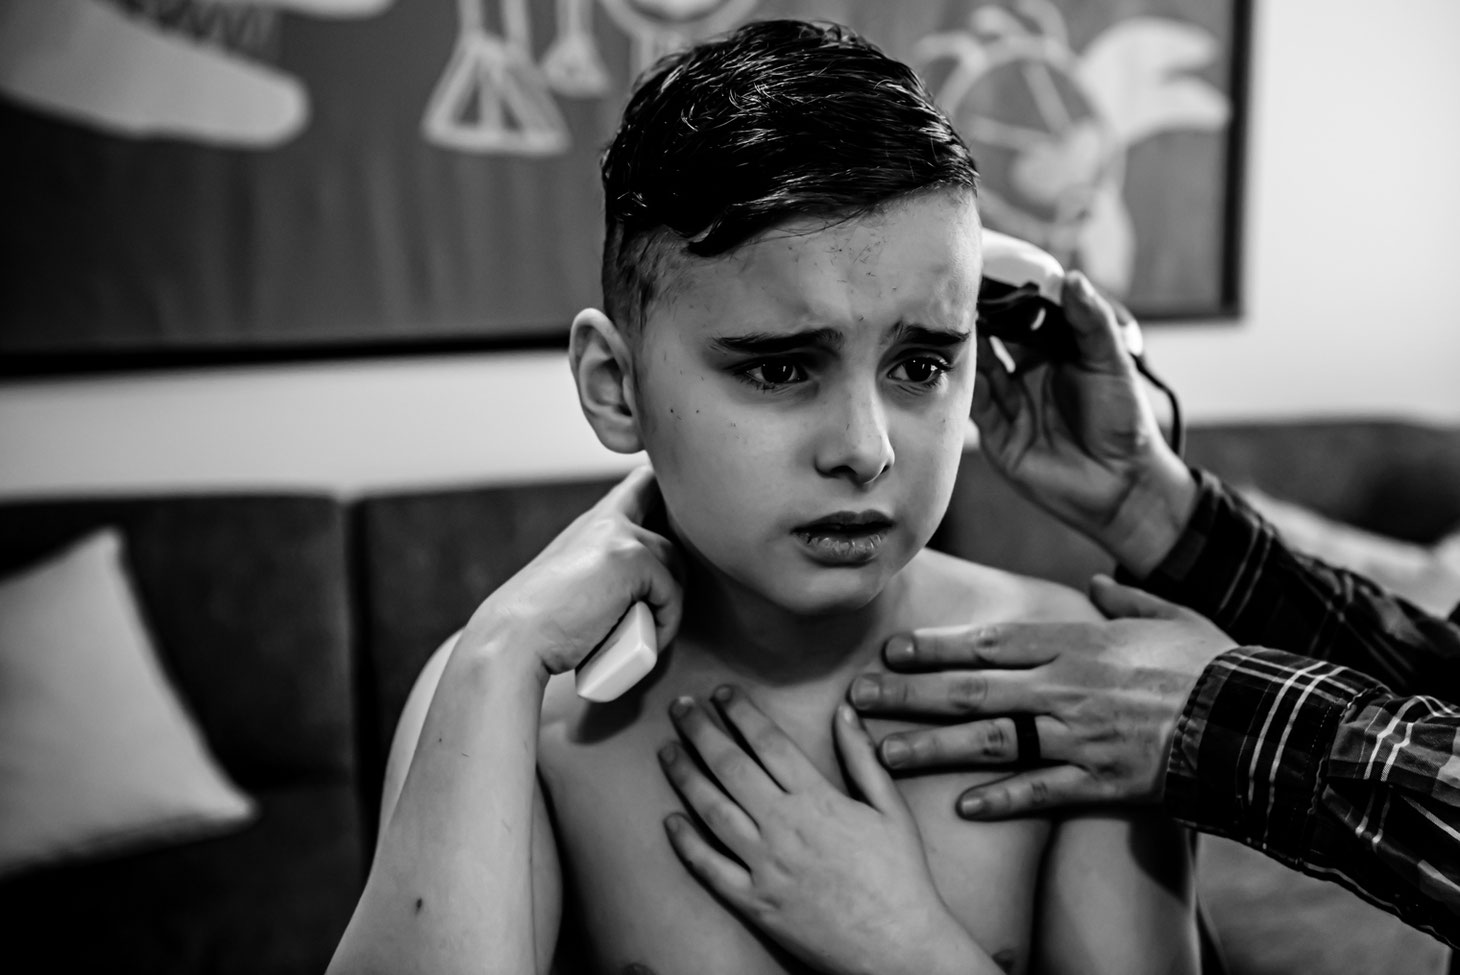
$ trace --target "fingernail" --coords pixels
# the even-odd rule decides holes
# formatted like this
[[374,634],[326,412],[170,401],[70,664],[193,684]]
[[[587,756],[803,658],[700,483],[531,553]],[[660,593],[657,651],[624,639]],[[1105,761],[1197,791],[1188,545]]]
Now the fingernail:
[[981,814],[984,810],[985,804],[983,800],[976,797],[962,797],[958,802],[958,811],[959,815],[965,818],[974,818]]
[[665,764],[671,764],[676,758],[678,754],[678,746],[672,742],[662,747],[658,753],[659,759]]
[[900,766],[910,757],[911,751],[908,745],[902,740],[895,738],[888,738],[883,741],[881,749],[882,758],[885,765],[892,767]]
[[885,647],[885,657],[889,663],[896,662],[905,662],[911,660],[915,654],[915,646],[912,637],[902,634],[891,637]]
[[857,715],[851,706],[845,703],[838,705],[837,712],[842,721],[848,725],[854,727],[858,725]]
[[687,696],[682,696],[675,699],[671,704],[669,709],[672,717],[681,718],[688,714],[693,706],[693,699]]
[[720,685],[711,693],[714,700],[720,703],[726,703],[733,697],[733,689],[728,685]]
[[853,681],[850,690],[850,698],[852,703],[859,708],[868,706],[876,702],[880,694],[879,686],[873,677],[860,676]]

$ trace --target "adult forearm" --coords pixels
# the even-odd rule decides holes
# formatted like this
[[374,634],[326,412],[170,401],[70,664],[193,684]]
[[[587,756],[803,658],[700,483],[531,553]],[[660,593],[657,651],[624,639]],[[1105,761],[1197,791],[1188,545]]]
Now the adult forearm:
[[1149,462],[1142,465],[1117,509],[1105,520],[1091,519],[1087,524],[1075,526],[1103,548],[1129,573],[1138,579],[1144,577],[1162,563],[1186,530],[1198,498],[1198,484],[1192,472],[1174,454],[1163,450],[1154,453]]
[[1165,806],[1173,816],[1197,828],[1242,841],[1291,866],[1354,889],[1412,924],[1453,944],[1460,943],[1460,919],[1453,907],[1460,899],[1460,798],[1446,784],[1449,769],[1459,762],[1460,709],[1431,697],[1394,695],[1376,680],[1350,669],[1268,649],[1239,649],[1219,656],[1199,682],[1178,725],[1165,783]]
[[532,865],[531,861],[537,737],[546,674],[532,655],[514,654],[509,633],[475,641],[468,630],[452,653],[430,704],[397,805],[383,831],[374,868],[330,971],[534,973]]

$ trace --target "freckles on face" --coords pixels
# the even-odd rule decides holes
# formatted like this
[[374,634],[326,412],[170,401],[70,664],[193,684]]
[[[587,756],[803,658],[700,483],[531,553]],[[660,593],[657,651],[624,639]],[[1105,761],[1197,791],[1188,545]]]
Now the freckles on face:
[[724,258],[695,263],[678,275],[671,297],[654,306],[641,334],[635,390],[640,431],[672,518],[693,544],[722,568],[738,565],[744,574],[798,578],[799,562],[781,551],[794,526],[841,511],[878,510],[900,525],[885,570],[894,571],[925,542],[945,506],[959,458],[973,377],[972,334],[979,268],[977,215],[963,197],[931,195],[861,219],[783,226]]

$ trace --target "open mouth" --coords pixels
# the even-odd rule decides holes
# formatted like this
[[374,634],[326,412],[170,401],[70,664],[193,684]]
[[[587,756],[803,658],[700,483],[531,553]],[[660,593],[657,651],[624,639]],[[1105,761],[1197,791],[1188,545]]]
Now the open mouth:
[[861,565],[875,558],[895,524],[891,518],[876,511],[840,512],[794,528],[792,534],[815,561],[830,565]]

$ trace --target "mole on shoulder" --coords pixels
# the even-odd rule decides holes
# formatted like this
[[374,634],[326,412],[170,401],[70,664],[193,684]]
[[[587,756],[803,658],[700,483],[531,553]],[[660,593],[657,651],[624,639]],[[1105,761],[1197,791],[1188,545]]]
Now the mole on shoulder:
[[418,897],[415,901],[415,913],[419,914],[422,910],[423,906],[423,898]]

